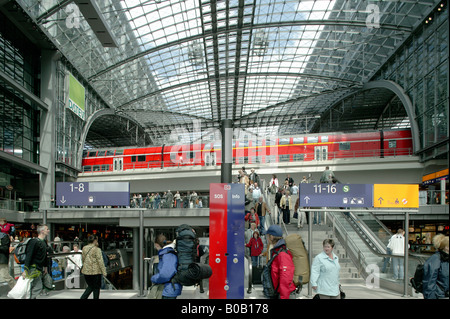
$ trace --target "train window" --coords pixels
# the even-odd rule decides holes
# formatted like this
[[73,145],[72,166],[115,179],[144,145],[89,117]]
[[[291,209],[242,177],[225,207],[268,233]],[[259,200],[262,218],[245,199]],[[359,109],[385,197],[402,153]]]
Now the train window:
[[389,148],[396,148],[396,140],[389,140],[388,145]]
[[83,152],[82,158],[83,156],[83,158],[87,157],[88,153],[85,149]]
[[262,146],[262,140],[255,140],[252,142],[252,146]]
[[92,167],[90,166],[84,166],[83,168],[83,172],[90,172],[92,169]]
[[101,170],[104,171],[108,171],[109,169],[109,165],[105,164],[101,165]]
[[136,156],[131,156],[131,162],[136,162]]
[[98,156],[105,156],[106,152],[107,151],[98,151],[97,157]]
[[89,151],[89,157],[95,157],[97,153],[97,151]]
[[274,140],[266,139],[266,146],[276,145],[276,141]]
[[252,162],[255,163],[261,163],[262,161],[262,157],[260,156],[256,156],[252,157]]
[[307,143],[318,143],[318,137],[316,136],[308,136],[307,139]]
[[304,142],[304,138],[302,137],[300,138],[293,138],[293,144],[300,144]]
[[115,155],[123,155],[124,150],[116,150]]
[[275,163],[276,161],[276,155],[266,155],[265,159],[266,163]]
[[328,142],[328,136],[321,136],[321,142],[324,143]]
[[146,156],[144,155],[139,155],[137,160],[140,162],[145,162],[146,160]]
[[244,162],[242,163],[247,164],[248,164],[248,157],[244,157]]
[[340,142],[339,145],[339,150],[344,151],[350,150],[351,146],[351,143],[349,142]]
[[279,141],[279,145],[286,145],[290,143],[290,139],[288,138],[280,138]]
[[244,140],[246,141],[239,141],[239,146],[242,147],[248,147],[249,143],[248,140]]
[[106,156],[113,156],[114,154],[114,150],[107,150],[106,152]]
[[293,160],[296,161],[303,161],[304,159],[304,154],[294,154],[293,156]]
[[93,168],[94,173],[95,172],[100,171],[100,166],[98,165],[94,165]]
[[288,154],[284,154],[286,155],[279,155],[279,161],[282,162],[289,162],[290,160],[290,155]]

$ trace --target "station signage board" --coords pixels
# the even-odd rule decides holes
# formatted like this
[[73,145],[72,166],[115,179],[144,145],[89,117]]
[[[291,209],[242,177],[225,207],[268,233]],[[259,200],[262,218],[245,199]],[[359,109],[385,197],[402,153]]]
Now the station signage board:
[[374,184],[374,207],[395,208],[419,208],[419,190],[417,184]]
[[56,206],[130,206],[130,189],[129,182],[58,182],[56,185]]
[[299,207],[341,207],[350,208],[354,207],[379,208],[419,208],[419,197],[418,184],[300,184],[299,194]]
[[302,183],[300,186],[299,206],[302,207],[373,207],[373,184],[330,184],[326,183],[320,184],[312,184]]

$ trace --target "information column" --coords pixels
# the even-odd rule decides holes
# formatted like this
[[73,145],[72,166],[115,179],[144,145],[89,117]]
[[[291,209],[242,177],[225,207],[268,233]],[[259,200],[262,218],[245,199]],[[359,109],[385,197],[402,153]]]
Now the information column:
[[235,184],[222,183],[218,184],[210,184],[210,263],[213,273],[209,280],[209,299],[244,299],[244,277],[245,273],[244,252],[244,247],[245,243],[244,238],[244,202],[245,194],[243,184]]

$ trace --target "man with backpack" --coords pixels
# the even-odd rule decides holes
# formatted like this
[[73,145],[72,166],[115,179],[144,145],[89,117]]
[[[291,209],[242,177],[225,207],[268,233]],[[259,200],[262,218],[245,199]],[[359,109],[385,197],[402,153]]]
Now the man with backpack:
[[158,252],[159,262],[157,267],[158,271],[156,274],[151,277],[151,282],[157,285],[164,285],[162,293],[162,299],[175,299],[181,294],[182,290],[181,284],[171,281],[177,272],[178,260],[175,250],[175,242],[167,241],[165,235],[161,234],[156,237],[155,247],[159,250]]
[[[273,244],[273,248],[270,252],[271,259],[268,264],[270,267],[270,273],[273,287],[275,291],[274,295],[269,297],[278,299],[289,299],[290,294],[296,289],[293,279],[295,267],[293,261],[292,255],[286,246],[286,242],[283,238],[283,233],[281,227],[277,225],[271,225],[268,229],[266,233],[268,237],[268,243]],[[268,283],[263,280],[263,288]]]
[[48,253],[53,251],[48,245],[46,240],[49,233],[50,232],[48,226],[44,224],[39,224],[37,227],[38,237],[30,240],[26,249],[26,256],[24,264],[24,271],[21,275],[25,278],[30,278],[31,282],[30,299],[35,299],[43,289],[43,283],[42,281],[43,275],[47,273],[49,263],[48,260]]

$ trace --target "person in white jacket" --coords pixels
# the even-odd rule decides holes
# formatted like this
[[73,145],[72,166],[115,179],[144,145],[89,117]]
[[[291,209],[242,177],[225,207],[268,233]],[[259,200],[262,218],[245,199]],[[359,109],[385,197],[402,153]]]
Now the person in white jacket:
[[404,230],[400,228],[397,232],[397,234],[393,235],[390,240],[387,247],[391,249],[393,257],[392,259],[392,263],[394,276],[394,280],[404,280],[404,259],[400,257],[395,256],[404,256],[405,244]]

